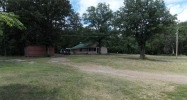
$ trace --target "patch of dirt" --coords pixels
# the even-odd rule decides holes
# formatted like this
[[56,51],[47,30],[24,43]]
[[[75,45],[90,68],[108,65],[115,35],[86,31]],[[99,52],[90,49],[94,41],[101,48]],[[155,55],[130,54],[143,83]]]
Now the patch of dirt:
[[154,73],[148,72],[137,71],[127,70],[121,70],[112,68],[108,66],[104,66],[92,64],[82,65],[76,65],[76,64],[69,61],[68,58],[63,57],[59,57],[57,58],[52,58],[50,61],[50,62],[55,63],[60,63],[66,65],[72,66],[79,69],[80,70],[86,72],[100,73],[103,74],[114,75],[123,77],[134,78],[141,79],[156,80],[172,82],[182,84],[187,84],[187,76],[183,75],[167,74]]
[[26,63],[32,64],[35,64],[37,62],[31,61]]
[[26,60],[16,59],[9,59],[7,60],[0,60],[0,61],[13,62],[24,62]]
[[[69,62],[71,61],[67,58],[63,57],[59,57],[55,58],[51,58],[53,59],[49,60],[49,63],[62,63],[63,65],[64,62]],[[67,63],[67,64],[68,64],[69,63]]]
[[32,64],[36,63],[33,61],[27,62],[26,60],[18,59],[3,59],[5,60],[0,60],[0,62],[22,62]]

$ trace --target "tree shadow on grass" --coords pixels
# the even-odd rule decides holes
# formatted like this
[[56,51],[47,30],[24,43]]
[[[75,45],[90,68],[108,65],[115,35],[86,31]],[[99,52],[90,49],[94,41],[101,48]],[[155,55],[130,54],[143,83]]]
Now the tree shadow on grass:
[[156,62],[173,62],[168,60],[155,59],[148,59],[150,58],[146,59],[146,60]]
[[[142,59],[146,61],[147,59],[147,61],[158,62],[172,62],[172,61],[160,59],[156,59],[144,58],[146,59]],[[120,58],[132,60],[142,60],[138,57],[132,57],[126,56],[128,57],[120,57]]]
[[12,84],[5,86],[1,86],[0,89],[0,100],[56,100],[58,96],[58,91],[57,89],[51,90],[43,89],[43,88],[30,85],[18,84]]

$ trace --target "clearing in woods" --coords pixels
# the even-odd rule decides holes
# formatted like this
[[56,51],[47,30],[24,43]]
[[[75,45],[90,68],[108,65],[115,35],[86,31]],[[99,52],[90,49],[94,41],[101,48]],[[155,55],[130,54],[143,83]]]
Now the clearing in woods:
[[153,56],[147,55],[148,59],[144,60],[140,60],[138,55],[134,55],[116,54],[118,55],[112,54],[114,55],[56,55],[53,57],[48,58],[44,57],[0,57],[0,100],[65,100],[159,100],[187,100],[187,56],[181,56],[176,59],[172,56]]
[[59,63],[67,65],[72,66],[82,71],[89,72],[98,73],[108,75],[113,75],[117,76],[133,78],[138,79],[143,79],[156,80],[172,82],[182,84],[187,84],[187,76],[185,75],[172,74],[164,73],[157,73],[149,72],[129,70],[127,68],[126,70],[122,69],[118,69],[112,68],[108,66],[106,66],[90,63],[82,64],[84,65],[74,63],[70,61],[67,57],[56,57],[58,58],[53,58],[49,61],[55,63]]

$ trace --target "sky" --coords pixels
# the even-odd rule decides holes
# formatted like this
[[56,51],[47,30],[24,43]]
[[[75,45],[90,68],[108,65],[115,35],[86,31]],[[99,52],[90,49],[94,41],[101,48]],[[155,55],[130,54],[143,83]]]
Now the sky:
[[[80,14],[81,17],[82,15],[82,14],[86,12],[87,8],[91,6],[95,6],[96,7],[98,3],[104,3],[109,4],[111,9],[114,11],[118,10],[120,7],[124,5],[123,2],[125,0],[70,0],[70,2],[72,5],[74,10]],[[171,14],[173,15],[177,14],[177,17],[180,22],[182,22],[187,21],[187,0],[164,0],[165,3],[167,8],[169,9]]]

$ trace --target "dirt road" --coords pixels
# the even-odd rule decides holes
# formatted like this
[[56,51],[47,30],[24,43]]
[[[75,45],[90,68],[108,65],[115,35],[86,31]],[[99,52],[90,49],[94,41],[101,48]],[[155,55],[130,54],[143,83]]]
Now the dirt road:
[[136,78],[141,79],[156,80],[172,82],[182,84],[187,84],[187,76],[183,75],[169,74],[152,73],[150,72],[135,71],[129,70],[120,70],[112,68],[108,66],[105,66],[90,64],[80,66],[82,65],[75,65],[77,64],[70,62],[67,58],[61,57],[57,57],[59,58],[53,58],[49,61],[55,63],[60,63],[66,65],[72,66],[78,69],[79,70],[86,72],[90,72],[103,74],[110,75],[114,75],[122,77]]

